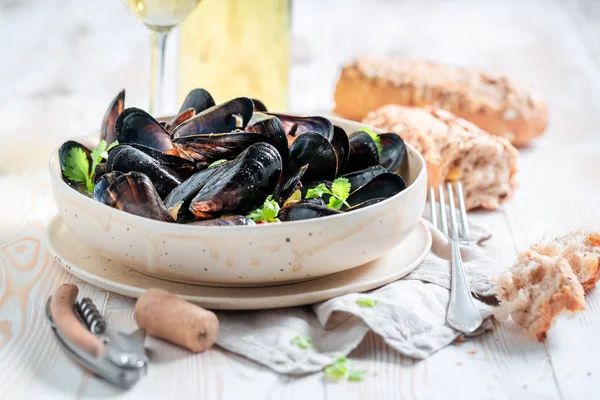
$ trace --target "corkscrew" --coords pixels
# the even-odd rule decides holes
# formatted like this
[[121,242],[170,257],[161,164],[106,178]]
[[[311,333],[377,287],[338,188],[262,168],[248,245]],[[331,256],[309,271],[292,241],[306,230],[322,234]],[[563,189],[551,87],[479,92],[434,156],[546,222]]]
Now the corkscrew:
[[145,332],[142,328],[130,334],[113,331],[96,307],[91,299],[85,298],[77,302],[78,287],[71,284],[63,284],[56,291],[54,295],[49,297],[46,306],[46,315],[59,342],[73,359],[85,368],[105,379],[117,385],[124,387],[131,387],[146,373],[149,360],[145,353],[143,345],[145,337]]

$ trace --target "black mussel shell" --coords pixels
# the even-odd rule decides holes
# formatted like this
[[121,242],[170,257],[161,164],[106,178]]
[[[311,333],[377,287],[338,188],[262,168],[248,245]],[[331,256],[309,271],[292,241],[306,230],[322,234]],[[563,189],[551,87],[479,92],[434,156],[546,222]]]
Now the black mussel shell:
[[266,112],[268,111],[266,105],[261,101],[257,99],[252,99],[252,100],[254,104],[254,111],[257,112]]
[[169,132],[171,132],[178,126],[182,123],[193,117],[196,113],[194,109],[193,108],[189,108],[182,111],[177,115],[170,120],[169,122],[162,126]]
[[379,159],[379,163],[390,172],[395,172],[401,165],[406,155],[406,148],[403,139],[398,135],[394,133],[385,133],[383,134],[379,134],[381,151]]
[[280,177],[282,170],[282,161],[278,151],[271,145],[267,143],[256,143],[249,147],[230,163],[223,165],[223,168],[208,181],[193,199],[189,210],[200,219],[208,219],[223,213],[234,213],[245,214],[261,206],[268,195],[272,193]]
[[343,128],[334,125],[333,136],[331,142],[336,152],[337,160],[338,171],[344,171],[350,154],[350,149],[349,138],[347,134]]
[[266,136],[255,132],[245,132],[241,131],[239,132],[208,134],[203,134],[181,137],[173,139],[173,144],[179,153],[183,153],[197,161],[210,164],[215,161],[223,159],[229,160],[234,158],[251,145],[260,142],[268,141]]
[[374,140],[368,133],[362,131],[358,131],[349,135],[350,148],[350,152],[344,173],[348,173],[364,169],[368,167],[374,166],[379,164],[379,155],[377,146]]
[[118,145],[110,151],[106,164],[106,172],[119,171],[125,173],[133,171],[144,173],[152,182],[156,188],[156,190],[159,194],[160,198],[165,198],[174,188],[180,184],[183,180],[179,174],[168,167],[162,165],[160,161],[137,149],[128,145]]
[[367,200],[361,203],[355,205],[351,207],[344,210],[346,212],[352,211],[369,206],[375,204],[376,204],[384,200],[386,200],[386,198],[381,197],[379,198],[375,198]]
[[[281,208],[278,214],[278,218],[282,221],[294,221],[317,218],[332,215],[336,215],[341,213],[340,211],[328,208],[321,204],[315,204],[315,202],[302,200],[285,207]],[[316,200],[315,198],[310,200]]]
[[331,143],[323,136],[315,132],[306,132],[299,136],[292,144],[290,148],[290,170],[295,171],[304,165],[309,164],[302,179],[303,182],[311,182],[317,180],[334,180],[337,174],[337,159],[335,151]]
[[116,120],[115,127],[119,144],[140,144],[164,152],[173,149],[170,136],[163,126],[149,114],[143,110],[131,107],[124,110]]
[[115,181],[117,177],[123,175],[123,173],[119,171],[114,171],[112,172],[103,174],[99,179],[95,181],[94,190],[92,196],[93,199],[99,202],[103,202],[104,194],[107,189],[111,183]]
[[282,181],[278,183],[273,192],[273,199],[281,205],[297,190],[298,190],[302,187],[301,180],[305,172],[308,167],[308,164],[301,167],[296,171],[289,176],[285,177]]
[[96,166],[93,177],[94,184],[95,183],[106,173],[106,166],[105,162],[102,162],[97,165]]
[[215,133],[230,132],[236,129],[243,129],[248,123],[252,116],[254,108],[254,104],[250,98],[240,97],[207,109],[199,113],[192,118],[179,125],[172,133],[173,138],[182,138],[188,136]]
[[142,173],[133,171],[116,177],[106,189],[101,197],[101,202],[117,209],[133,214],[144,217],[167,222],[174,222],[166,209],[149,177]]
[[376,165],[365,169],[349,173],[342,175],[342,177],[348,179],[351,185],[351,191],[353,191],[364,185],[371,180],[376,176],[388,171],[385,168],[379,165]]
[[179,185],[173,189],[165,199],[164,202],[169,212],[178,223],[196,220],[194,216],[189,210],[189,206],[193,198],[212,176],[220,170],[223,166],[217,166],[211,168],[205,169],[196,173],[184,181]]
[[184,110],[191,108],[194,109],[196,115],[211,107],[215,106],[215,102],[213,98],[208,91],[204,89],[198,88],[189,92],[184,101],[179,111],[180,115]]
[[61,170],[63,180],[73,186],[80,186],[80,182],[74,182],[70,180],[65,176],[64,171],[66,160],[69,153],[73,148],[78,148],[85,153],[87,157],[89,167],[92,164],[91,159],[91,155],[90,150],[78,142],[70,140],[61,145],[58,151],[59,159]]
[[277,117],[259,112],[255,112],[244,130],[248,132],[256,132],[265,136],[267,142],[273,145],[279,152],[282,158],[283,165],[285,171],[289,161],[289,148],[286,134],[281,122]]
[[[332,185],[332,181],[328,180],[318,180],[320,181],[315,181],[304,184],[301,188],[301,190],[302,198],[305,199],[307,195],[308,190],[316,187],[321,184],[325,184],[326,187],[331,190]],[[322,197],[325,202],[328,203],[331,196],[325,193]]]
[[269,115],[273,115],[279,118],[283,125],[288,136],[288,140],[290,143],[295,140],[296,137],[306,132],[316,132],[330,141],[333,139],[334,133],[333,124],[326,118],[315,116],[296,116],[285,114],[273,113],[269,113]]
[[376,176],[363,186],[353,191],[347,199],[347,203],[352,207],[356,206],[366,201],[377,198],[382,198],[387,199],[407,188],[406,184],[403,178],[394,173],[387,172]]
[[109,145],[114,142],[117,138],[115,127],[115,123],[119,115],[123,112],[124,108],[125,92],[125,88],[117,94],[117,95],[111,102],[103,118],[101,129],[101,139],[105,140]]
[[133,147],[145,153],[151,157],[159,161],[162,165],[175,171],[184,179],[189,177],[198,171],[207,167],[207,164],[197,163],[178,156],[163,153],[159,151],[149,147],[137,144],[129,144],[129,146]]
[[197,221],[189,223],[189,225],[212,226],[229,226],[252,225],[257,224],[252,220],[244,216],[228,216],[214,219]]

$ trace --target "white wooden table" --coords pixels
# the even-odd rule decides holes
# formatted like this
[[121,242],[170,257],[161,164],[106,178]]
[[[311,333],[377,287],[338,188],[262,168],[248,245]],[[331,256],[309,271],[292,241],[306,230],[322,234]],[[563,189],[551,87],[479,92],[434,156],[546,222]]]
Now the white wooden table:
[[[44,227],[55,212],[47,180],[46,161],[53,148],[67,137],[97,128],[109,100],[123,87],[127,88],[127,105],[146,106],[149,38],[145,29],[127,11],[120,1],[0,0],[0,294],[0,399],[84,397],[236,399],[258,398],[293,399],[499,398],[552,399],[597,398],[596,382],[600,373],[600,292],[592,291],[587,297],[587,310],[574,318],[560,320],[543,344],[527,338],[511,323],[497,323],[493,332],[441,351],[424,361],[415,361],[395,353],[372,334],[349,356],[369,374],[363,382],[327,384],[319,374],[296,378],[278,375],[245,359],[216,348],[197,356],[155,339],[148,342],[156,357],[146,378],[130,391],[120,391],[80,371],[58,347],[43,316],[42,306],[51,290],[62,282],[74,281],[99,304],[111,323],[131,329],[133,300],[79,282],[59,267],[44,250]],[[577,226],[600,227],[600,29],[600,1],[530,1],[414,1],[302,0],[293,4],[294,62],[291,78],[291,106],[294,111],[330,109],[337,70],[354,55],[367,51],[433,59],[451,63],[497,69],[527,82],[549,100],[551,125],[545,135],[520,154],[518,179],[521,186],[513,199],[498,211],[473,216],[495,234],[485,248],[501,265],[509,266],[517,253],[544,235],[555,235]]]

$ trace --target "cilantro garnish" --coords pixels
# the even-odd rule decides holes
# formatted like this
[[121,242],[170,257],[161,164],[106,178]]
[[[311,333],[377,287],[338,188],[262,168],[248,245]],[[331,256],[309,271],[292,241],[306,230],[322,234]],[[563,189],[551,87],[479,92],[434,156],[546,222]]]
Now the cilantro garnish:
[[86,154],[82,148],[78,147],[72,147],[67,154],[62,169],[64,175],[71,181],[85,183],[86,188],[89,193],[93,192],[94,186],[93,179],[97,165],[101,163],[103,159],[108,157],[108,151],[117,145],[118,145],[118,140],[108,145],[105,140],[101,140],[97,147],[91,151],[91,157],[92,163],[90,169],[89,161]]
[[324,368],[325,378],[330,381],[338,381],[343,378],[346,378],[350,381],[358,381],[362,380],[366,372],[367,371],[361,370],[355,370],[351,368],[351,366],[346,357],[340,357],[332,364]]
[[374,132],[371,129],[364,127],[360,129],[360,130],[368,134],[374,141],[376,145],[378,152],[378,153],[381,157],[382,150],[381,143],[379,135]]
[[208,165],[207,169],[208,168],[212,168],[212,167],[220,165],[229,161],[225,159],[220,159],[218,160],[217,160]]
[[265,222],[270,223],[275,222],[279,222],[281,221],[277,218],[280,208],[279,204],[273,200],[272,195],[269,195],[263,204],[263,206],[253,211],[247,215],[247,218],[251,219],[256,222]]
[[313,346],[311,338],[306,336],[296,336],[289,342],[292,344],[296,345],[302,349],[304,349],[313,348]]
[[379,300],[375,300],[367,297],[360,297],[356,300],[356,304],[364,308],[373,308],[378,304]]
[[327,207],[338,210],[341,209],[342,205],[351,206],[346,201],[350,192],[350,182],[345,178],[338,178],[333,181],[331,189],[329,189],[323,182],[315,187],[308,190],[306,196],[307,199],[316,198],[321,198],[324,194],[331,195]]

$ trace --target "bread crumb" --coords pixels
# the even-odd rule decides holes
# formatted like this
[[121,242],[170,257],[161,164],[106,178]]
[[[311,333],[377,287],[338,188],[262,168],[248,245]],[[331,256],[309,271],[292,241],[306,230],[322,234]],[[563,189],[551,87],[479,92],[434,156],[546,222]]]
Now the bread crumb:
[[454,342],[455,345],[458,346],[462,343],[466,342],[466,339],[464,335],[461,335],[457,337]]
[[477,354],[477,351],[475,350],[470,350],[472,351],[468,351],[467,353],[473,355]]

